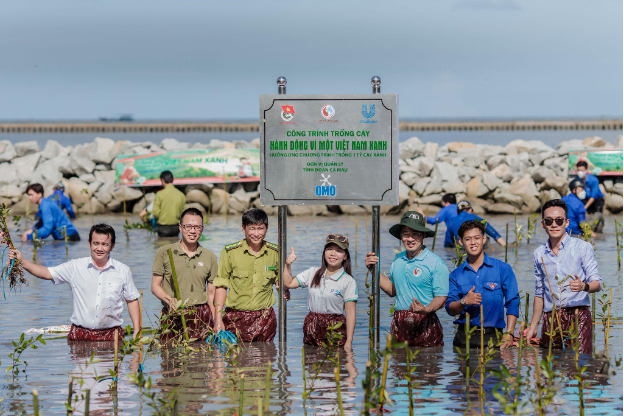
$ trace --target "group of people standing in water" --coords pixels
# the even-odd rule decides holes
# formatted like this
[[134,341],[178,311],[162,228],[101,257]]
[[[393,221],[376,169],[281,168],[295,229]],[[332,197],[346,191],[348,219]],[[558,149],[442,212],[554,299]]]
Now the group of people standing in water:
[[[210,333],[225,330],[232,332],[242,341],[272,342],[276,333],[277,321],[273,307],[276,301],[274,288],[284,285],[284,299],[290,300],[290,289],[308,288],[308,312],[303,325],[304,344],[319,345],[327,342],[328,328],[332,326],[339,334],[339,344],[346,349],[352,349],[358,297],[357,283],[353,276],[348,237],[337,233],[329,234],[324,241],[320,265],[295,272],[297,256],[293,247],[280,277],[278,246],[265,240],[269,224],[267,214],[261,209],[250,209],[242,215],[242,240],[224,246],[219,257],[198,243],[204,229],[203,214],[195,208],[187,208],[181,215],[178,227],[182,239],[158,249],[152,268],[152,292],[162,303],[163,327],[161,342],[165,343],[182,331],[181,314],[185,316],[186,330],[190,339],[205,340]],[[396,300],[391,332],[398,340],[419,347],[444,346],[442,326],[436,312],[443,308],[454,318],[457,329],[452,345],[465,347],[465,321],[469,315],[471,328],[483,326],[484,334],[503,349],[513,345],[519,306],[518,286],[512,266],[485,253],[489,225],[477,218],[468,218],[457,227],[455,240],[467,253],[467,259],[451,273],[442,259],[428,249],[425,239],[434,235],[422,213],[409,210],[389,231],[391,236],[402,241],[405,250],[396,255],[388,273],[380,276],[380,288]],[[561,312],[561,325],[564,332],[571,329],[578,314],[580,351],[591,353],[592,333],[589,293],[600,291],[601,281],[591,245],[566,233],[569,222],[567,205],[562,199],[547,201],[542,208],[542,226],[549,238],[534,254],[535,297],[531,324],[525,335],[531,341],[542,321],[541,345],[548,345],[549,323],[554,303]],[[127,303],[136,336],[139,330],[138,292],[129,267],[110,257],[115,245],[115,230],[107,224],[95,224],[89,232],[90,257],[72,260],[54,267],[45,267],[29,261],[16,249],[10,251],[10,258],[19,260],[25,270],[38,278],[70,284],[74,300],[70,341],[112,340],[116,332],[121,337],[123,302]],[[380,259],[373,253],[368,253],[364,264],[371,269]],[[468,211],[465,205],[463,200],[456,205],[458,215]],[[172,277],[175,268],[177,285]]]

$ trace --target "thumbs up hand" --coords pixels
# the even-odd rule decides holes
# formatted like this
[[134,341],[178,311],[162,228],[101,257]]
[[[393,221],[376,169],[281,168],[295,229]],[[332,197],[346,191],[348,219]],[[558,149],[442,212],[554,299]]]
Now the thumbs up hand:
[[292,246],[291,248],[291,252],[287,258],[286,261],[286,265],[291,265],[296,259],[296,255]]
[[464,299],[465,299],[465,303],[468,305],[477,305],[477,306],[481,304],[482,298],[480,293],[476,293],[474,292],[475,288],[474,284],[472,288],[468,293],[467,293]]
[[579,292],[585,289],[585,282],[583,282],[575,273],[575,279],[572,279],[569,284],[570,290],[574,292]]

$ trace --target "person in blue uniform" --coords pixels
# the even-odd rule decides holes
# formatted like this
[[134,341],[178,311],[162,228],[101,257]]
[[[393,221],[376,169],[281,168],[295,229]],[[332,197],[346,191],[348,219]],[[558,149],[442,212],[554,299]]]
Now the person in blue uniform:
[[51,235],[56,240],[64,240],[66,233],[68,241],[80,241],[79,234],[67,216],[63,211],[54,201],[44,198],[44,189],[41,184],[35,183],[27,186],[27,194],[31,203],[39,205],[39,209],[36,216],[40,220],[30,229],[25,231],[21,237],[22,241],[32,240],[35,236],[34,232],[37,231],[37,239],[43,239]]
[[[477,220],[478,221],[484,221],[483,219],[474,214],[470,202],[464,200],[459,202],[457,205],[457,217],[452,219],[450,227],[453,238],[459,243],[460,238],[459,231],[462,224],[467,221]],[[485,233],[495,239],[498,244],[502,246],[506,245],[505,241],[495,228],[488,223],[485,225]]]
[[[390,228],[390,234],[403,242],[406,250],[397,254],[391,266],[389,275],[380,274],[380,286],[390,297],[396,297],[395,308],[391,325],[391,333],[400,342],[407,342],[410,346],[423,347],[436,347],[443,346],[443,329],[436,312],[444,306],[448,289],[448,269],[444,261],[425,246],[424,239],[433,236],[434,232],[426,227],[424,216],[420,212],[408,211],[402,216],[400,223]],[[367,267],[372,268],[380,259],[373,253],[368,253],[365,262]]]
[[569,220],[569,224],[566,228],[566,232],[573,235],[582,235],[583,233],[580,224],[586,220],[586,208],[582,201],[585,199],[586,193],[585,186],[582,180],[578,179],[575,179],[570,182],[569,187],[571,193],[561,199],[567,204],[567,215]]
[[56,203],[60,208],[65,210],[68,216],[72,219],[76,218],[76,215],[73,209],[72,204],[70,198],[64,195],[64,185],[60,182],[54,186],[54,191],[52,195],[48,198]]
[[[491,338],[494,345],[499,345],[502,350],[512,345],[517,318],[519,314],[519,305],[520,301],[516,277],[510,265],[500,260],[488,256],[484,251],[484,246],[487,239],[485,227],[480,221],[471,220],[463,223],[459,229],[460,243],[466,251],[468,259],[452,272],[449,277],[449,291],[445,306],[450,316],[460,316],[453,322],[458,326],[453,345],[462,348],[466,346],[466,335],[465,331],[466,313],[470,314],[470,327],[481,327],[480,305],[483,305],[483,318],[484,340],[487,344]],[[480,347],[480,339],[479,332],[475,332],[470,340],[470,347]]]
[[586,194],[583,203],[588,214],[597,214],[596,220],[598,220],[593,227],[593,231],[602,232],[604,225],[603,209],[605,204],[604,195],[600,189],[598,178],[594,175],[589,173],[588,168],[588,163],[583,160],[577,162],[576,166],[577,170],[577,179],[584,181]]
[[457,217],[457,203],[455,194],[445,194],[442,198],[441,204],[443,208],[435,216],[426,218],[428,224],[434,224],[442,222],[446,223],[446,231],[444,243],[444,247],[454,247],[453,236],[450,225],[453,218]]

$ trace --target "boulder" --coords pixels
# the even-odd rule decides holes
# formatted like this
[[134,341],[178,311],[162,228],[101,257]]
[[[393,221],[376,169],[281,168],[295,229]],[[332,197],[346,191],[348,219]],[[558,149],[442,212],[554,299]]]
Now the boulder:
[[190,203],[187,203],[185,207],[185,209],[191,208],[195,208],[199,210],[204,215],[208,214],[207,213],[206,210],[203,206],[202,204],[194,202]]
[[112,139],[106,138],[96,137],[91,148],[89,158],[94,162],[109,165],[119,154],[119,149],[121,146],[121,142],[118,146]]
[[86,173],[79,176],[80,177],[78,178],[87,183],[92,183],[96,181],[95,178],[94,174],[90,173]]
[[583,146],[583,141],[579,139],[574,139],[572,140],[560,142],[557,148],[557,152],[561,155],[567,155],[568,152],[574,150],[581,150],[585,148],[584,144]]
[[129,187],[125,185],[118,187],[114,188],[111,194],[114,200],[122,202],[124,201],[133,201],[142,197],[144,195],[139,189]]
[[82,207],[78,208],[78,213],[84,215],[94,215],[105,214],[109,212],[105,205],[100,202],[96,197],[92,197],[89,202],[85,203]]
[[529,175],[525,175],[520,179],[510,184],[509,192],[515,195],[520,196],[525,204],[528,204],[532,197],[538,197],[539,193],[535,184],[531,177]]
[[446,148],[447,148],[449,152],[457,152],[462,148],[476,148],[476,145],[472,143],[468,142],[451,142],[446,144]]
[[471,197],[477,198],[487,194],[489,191],[488,187],[485,186],[480,179],[475,177],[469,181],[466,185],[466,196]]
[[476,146],[479,149],[484,160],[488,160],[494,156],[503,154],[503,146],[497,145],[486,145],[480,144]]
[[37,141],[25,141],[23,142],[19,142],[14,145],[17,157],[22,157],[31,154],[40,152],[40,148]]
[[506,156],[499,154],[489,157],[486,163],[487,167],[491,170],[500,165],[504,163],[505,163],[506,157]]
[[41,156],[40,151],[35,153],[30,153],[25,156],[19,157],[14,158],[11,165],[16,172],[18,177],[21,182],[31,182],[33,173],[37,166]]
[[518,209],[513,206],[509,204],[503,203],[496,203],[492,204],[489,204],[486,208],[488,213],[495,214],[513,214]]
[[414,199],[414,202],[421,205],[441,205],[442,194],[439,194],[435,195],[430,195],[419,198]]
[[206,209],[210,209],[210,198],[203,192],[197,189],[193,189],[186,194],[186,203],[198,203],[202,205]]
[[426,156],[423,156],[412,159],[407,159],[406,163],[414,168],[414,172],[418,174],[421,177],[425,177],[430,175],[435,165],[435,159]]
[[61,156],[67,156],[69,153],[69,149],[62,146],[58,141],[52,140],[48,140],[44,149],[41,154],[41,157],[45,159],[52,159]]
[[233,195],[232,194],[230,198],[229,198],[227,206],[228,206],[228,212],[232,213],[233,212],[243,213],[244,212],[250,208],[250,203],[246,203],[237,198],[233,197]]
[[487,172],[486,172],[482,175],[482,179],[483,184],[487,187],[489,191],[494,191],[500,187],[503,183],[502,179],[491,173]]
[[207,195],[209,195],[214,186],[213,184],[203,183],[201,184],[197,184],[189,185],[185,188],[184,192],[187,193],[191,191],[192,190],[198,190],[206,194]]
[[426,187],[427,187],[431,180],[431,178],[430,177],[426,177],[416,181],[412,186],[412,188],[416,193],[416,194],[420,196],[424,195]]
[[566,178],[560,176],[552,175],[545,180],[541,185],[541,190],[548,190],[555,189],[559,194],[566,195],[568,187],[568,182]]
[[71,177],[68,182],[66,188],[67,195],[71,198],[72,202],[79,207],[81,207],[88,202],[92,195],[87,183],[76,177]]
[[512,194],[508,192],[499,192],[494,195],[494,199],[497,203],[501,203],[511,205],[519,209],[522,207],[523,201],[521,197],[517,195]]
[[605,204],[607,209],[612,213],[616,214],[622,212],[623,206],[623,199],[621,195],[613,194],[607,194],[605,200]]
[[524,205],[522,206],[521,211],[524,214],[531,214],[537,212],[541,209],[541,205],[542,205],[538,197],[531,197],[524,201]]
[[616,183],[613,187],[613,193],[617,194],[621,196],[623,195],[623,184],[621,183]]
[[116,176],[116,171],[112,170],[100,171],[95,170],[97,171],[94,171],[95,180],[104,183],[114,183]]
[[584,147],[604,147],[608,144],[605,140],[598,136],[592,136],[594,137],[590,137],[583,139],[582,143]]
[[547,167],[545,166],[540,166],[532,173],[531,177],[535,183],[542,183],[548,178],[553,175],[554,175],[554,172]]
[[185,150],[189,148],[191,144],[187,143],[182,143],[177,140],[173,138],[164,138],[160,144],[160,147],[166,151],[174,151]]
[[114,185],[111,181],[107,183],[103,183],[101,187],[95,192],[94,196],[101,202],[106,205],[107,205],[113,200],[112,193],[114,189]]
[[510,182],[514,177],[511,172],[509,166],[504,163],[497,166],[490,171],[490,173],[501,179],[502,181],[506,182]]
[[476,167],[480,166],[483,161],[483,156],[482,158],[481,150],[477,148],[462,147],[457,151],[458,155],[462,161],[464,166],[476,168]]
[[408,186],[401,182],[399,182],[399,201],[400,203],[409,199],[411,190]]
[[250,143],[251,148],[256,148],[256,149],[260,148],[260,138],[254,138]]
[[39,183],[43,185],[47,196],[56,183],[57,184],[63,179],[63,175],[59,170],[56,161],[59,159],[47,159],[49,160],[44,160],[37,165],[37,167],[33,173],[31,179],[33,183]]
[[427,142],[423,151],[424,156],[434,160],[435,161],[437,154],[438,148],[438,144],[434,142]]
[[399,144],[399,159],[410,159],[414,158],[423,154],[425,147],[421,140],[417,137],[413,137]]
[[340,209],[343,214],[350,215],[364,215],[366,212],[365,208],[361,206],[357,205],[340,205]]
[[15,150],[15,148],[9,140],[4,140],[0,141],[0,163],[9,162],[14,158],[15,158],[17,154]]
[[623,148],[623,136],[621,135],[620,134],[617,138],[617,140],[615,146],[616,148],[621,149]]
[[18,186],[11,184],[5,184],[0,186],[0,196],[4,197],[6,199],[11,199],[16,198],[19,200],[24,194],[24,190],[20,189]]
[[444,193],[463,194],[467,193],[466,186],[463,182],[443,182],[443,187],[442,185],[443,191]]
[[[11,206],[11,215],[26,215],[27,213],[33,216],[38,210],[38,205],[30,203],[27,195],[23,195],[18,202]],[[17,234],[15,237],[18,238]]]
[[401,181],[406,185],[410,187],[412,187],[416,182],[419,178],[419,177],[416,173],[412,172],[404,172],[400,177]]
[[17,172],[11,164],[7,162],[8,163],[0,163],[0,184],[12,184],[16,185],[19,184],[20,180],[17,175]]
[[86,157],[75,155],[77,156],[71,156],[69,160],[69,164],[71,169],[73,173],[79,176],[86,173],[92,173],[95,168],[95,163]]
[[425,196],[435,194],[439,194],[443,191],[442,184],[442,179],[440,176],[432,175],[430,176],[431,180],[427,185],[423,194]]
[[613,180],[609,179],[607,179],[601,184],[605,186],[604,187],[606,192],[611,193],[613,192],[613,188],[614,184]]
[[243,140],[234,140],[232,143],[234,144],[235,148],[247,149],[250,148],[250,144],[247,141]]
[[555,150],[551,147],[538,140],[529,140],[529,141],[518,139],[510,142],[506,145],[504,149],[504,153],[508,155],[514,155],[524,153],[531,153],[535,154],[545,152],[555,152]]
[[229,198],[229,194],[222,189],[218,188],[213,188],[210,194],[210,200],[213,213],[217,213],[222,211],[226,204],[226,202]]
[[195,150],[200,150],[207,149],[208,147],[208,145],[203,143],[195,142],[190,148],[190,149]]

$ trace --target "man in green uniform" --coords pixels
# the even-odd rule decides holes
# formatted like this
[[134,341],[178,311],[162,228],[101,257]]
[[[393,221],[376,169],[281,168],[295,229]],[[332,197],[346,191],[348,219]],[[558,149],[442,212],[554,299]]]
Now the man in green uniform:
[[242,217],[242,228],[246,238],[238,242],[225,246],[221,253],[219,264],[218,276],[214,281],[215,291],[215,332],[224,329],[236,334],[241,340],[247,342],[255,341],[272,342],[275,336],[277,323],[273,306],[276,300],[272,286],[278,286],[279,266],[279,253],[277,245],[264,241],[268,228],[268,216],[262,209],[252,209],[245,212]]
[[184,194],[176,188],[173,184],[174,179],[173,174],[169,171],[163,171],[160,176],[163,189],[157,192],[154,202],[152,214],[157,220],[158,229],[157,229],[159,237],[177,237],[179,232],[179,224],[182,212],[186,209],[186,199]]
[[[178,242],[161,247],[157,253],[153,266],[152,293],[162,301],[162,316],[166,316],[162,327],[161,342],[166,343],[173,338],[180,338],[184,335],[180,316],[167,316],[169,312],[177,308],[177,301],[181,300],[186,302],[184,312],[189,338],[205,340],[212,327],[214,312],[213,300],[214,296],[214,287],[212,283],[217,274],[218,264],[215,254],[199,245],[198,241],[203,231],[203,215],[197,208],[188,208],[182,214],[179,226],[183,238]],[[177,299],[172,274],[171,265],[168,253],[171,249],[181,298]]]

